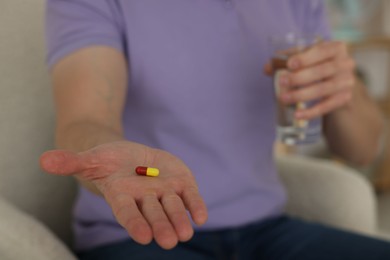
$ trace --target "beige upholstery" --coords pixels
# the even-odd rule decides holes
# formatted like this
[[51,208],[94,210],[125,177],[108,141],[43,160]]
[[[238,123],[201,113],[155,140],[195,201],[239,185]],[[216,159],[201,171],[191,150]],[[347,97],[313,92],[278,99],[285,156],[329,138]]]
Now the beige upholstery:
[[67,243],[71,243],[70,222],[70,215],[71,199],[74,195],[75,188],[72,178],[59,178],[43,174],[39,169],[38,160],[40,153],[53,147],[53,137],[54,115],[50,88],[45,65],[44,54],[43,22],[44,0],[25,1],[21,0],[1,0],[0,5],[0,107],[0,195],[22,210],[29,213],[39,220],[43,222]]
[[[49,176],[41,172],[38,166],[39,155],[44,151],[53,147],[54,114],[48,77],[44,60],[43,21],[44,0],[1,0],[0,5],[0,121],[0,259],[75,259],[65,245],[71,245],[70,213],[75,194],[75,184],[71,178]],[[290,213],[311,220],[317,220],[330,224],[367,233],[373,233],[376,226],[375,205],[371,190],[368,184],[351,170],[341,168],[323,161],[313,161],[302,158],[279,158],[278,163],[283,181],[287,184],[291,197],[288,208]]]
[[52,259],[71,260],[75,258],[62,242],[40,222],[31,216],[20,210],[0,197],[0,259],[5,260],[16,260],[20,259],[39,260]]
[[282,180],[287,188],[289,196],[289,200],[287,206],[287,212],[291,215],[297,216],[310,221],[314,221],[345,229],[367,234],[372,235],[376,235],[377,219],[377,209],[376,200],[373,189],[363,177],[353,170],[347,167],[320,159],[309,158],[294,156],[277,157],[277,164]]

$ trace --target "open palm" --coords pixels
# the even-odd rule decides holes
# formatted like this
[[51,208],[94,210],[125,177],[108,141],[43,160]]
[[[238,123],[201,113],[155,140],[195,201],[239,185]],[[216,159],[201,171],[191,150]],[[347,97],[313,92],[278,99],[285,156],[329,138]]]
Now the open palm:
[[[59,175],[73,175],[81,180],[92,182],[103,195],[110,206],[117,220],[128,232],[135,241],[142,244],[147,244],[154,238],[161,247],[168,249],[172,248],[180,241],[187,241],[192,237],[193,231],[186,209],[190,212],[192,218],[196,224],[202,225],[207,220],[207,211],[204,203],[198,192],[195,180],[190,170],[182,161],[170,153],[138,144],[125,141],[119,141],[98,146],[92,149],[78,154],[62,150],[55,150],[44,153],[41,157],[41,167],[49,173]],[[160,175],[156,177],[137,176],[133,170],[138,166],[156,167],[160,169]]]

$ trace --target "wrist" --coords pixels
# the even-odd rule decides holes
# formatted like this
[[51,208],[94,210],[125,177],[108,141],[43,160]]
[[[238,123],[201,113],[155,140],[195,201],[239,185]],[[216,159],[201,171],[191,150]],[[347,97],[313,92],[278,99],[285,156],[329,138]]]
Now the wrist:
[[86,121],[81,122],[76,122],[66,125],[58,126],[56,132],[56,140],[55,140],[57,148],[70,150],[75,152],[79,152],[87,150],[99,145],[106,143],[117,141],[124,140],[124,138],[121,130],[119,130],[99,124]]

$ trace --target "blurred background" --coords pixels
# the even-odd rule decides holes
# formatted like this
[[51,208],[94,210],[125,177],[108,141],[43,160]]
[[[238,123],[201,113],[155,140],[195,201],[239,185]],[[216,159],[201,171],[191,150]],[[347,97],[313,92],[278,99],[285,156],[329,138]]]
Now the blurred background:
[[[326,0],[328,9],[329,20],[332,28],[333,38],[346,41],[349,43],[351,53],[356,58],[358,74],[365,83],[369,93],[383,111],[384,117],[387,123],[390,116],[390,10],[390,1],[386,0]],[[358,169],[372,181],[375,187],[378,192],[390,191],[390,161],[389,144],[384,137],[383,145],[380,157],[374,165],[365,169]]]
[[384,118],[386,122],[386,135],[383,139],[379,158],[372,165],[363,168],[353,165],[349,165],[330,153],[323,142],[311,146],[285,147],[281,149],[282,152],[314,157],[330,160],[338,164],[342,164],[355,169],[358,174],[360,174],[372,184],[378,199],[379,221],[380,228],[390,233],[390,137],[388,124],[390,117],[390,0],[326,0],[328,15],[334,39],[342,40],[348,43],[351,53],[355,57],[357,64],[357,72],[360,78],[364,81],[370,95],[382,110]]

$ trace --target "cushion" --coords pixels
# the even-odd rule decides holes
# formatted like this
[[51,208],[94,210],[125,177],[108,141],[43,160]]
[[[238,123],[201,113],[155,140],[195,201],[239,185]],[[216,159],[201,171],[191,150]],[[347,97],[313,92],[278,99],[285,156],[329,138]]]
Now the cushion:
[[5,260],[25,259],[34,260],[34,259],[45,260],[59,259],[64,260],[71,260],[76,259],[75,257],[59,239],[41,223],[30,215],[23,212],[12,205],[3,198],[0,197],[0,259]]

